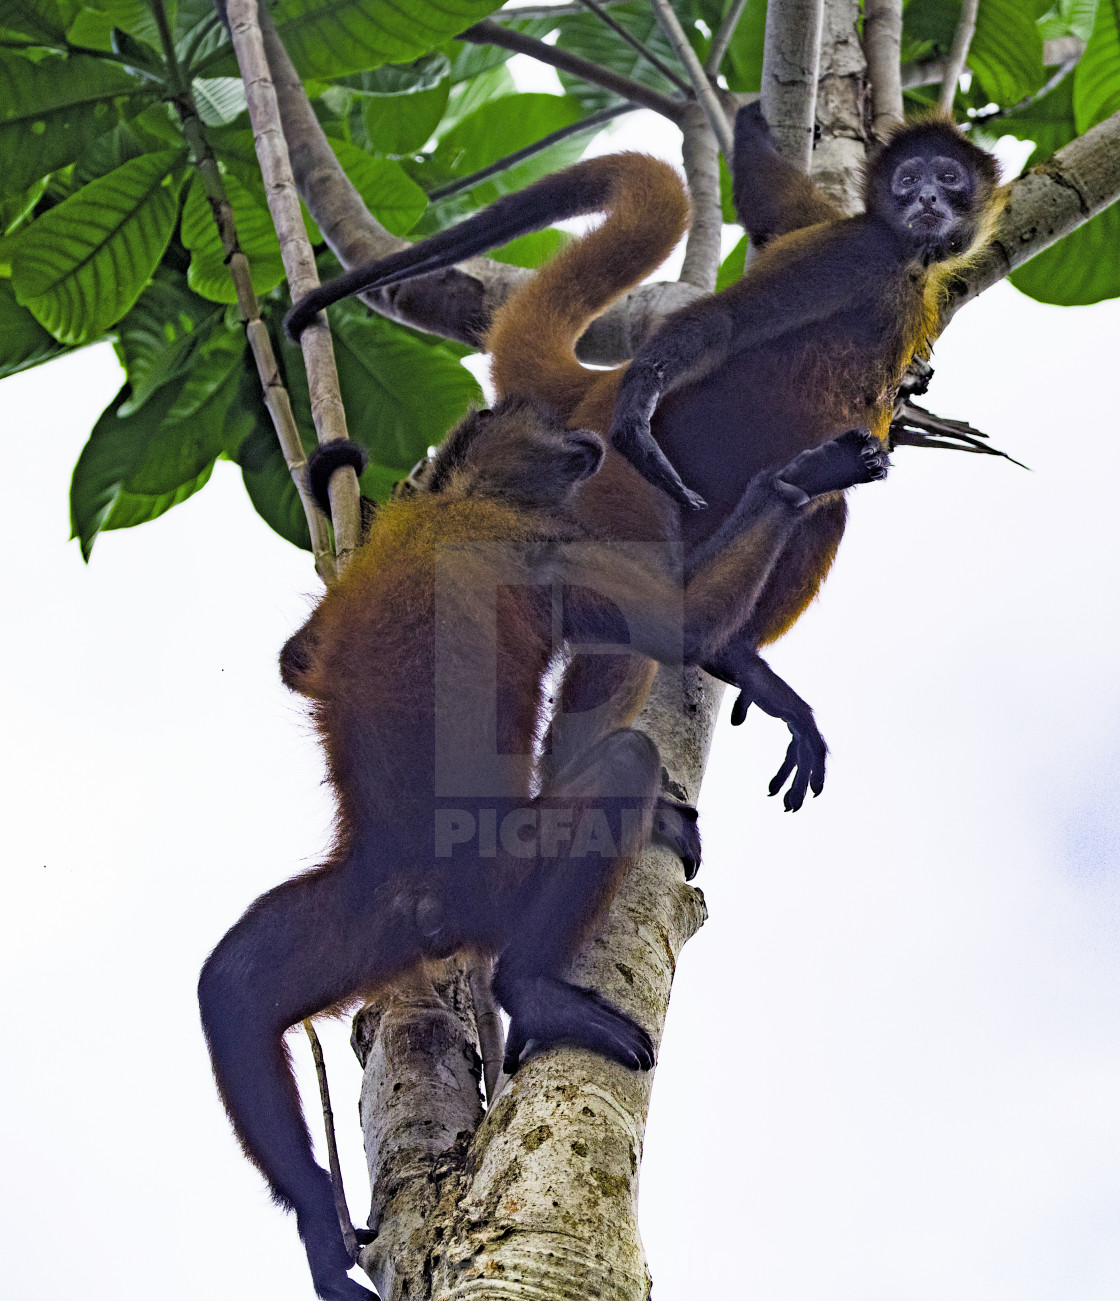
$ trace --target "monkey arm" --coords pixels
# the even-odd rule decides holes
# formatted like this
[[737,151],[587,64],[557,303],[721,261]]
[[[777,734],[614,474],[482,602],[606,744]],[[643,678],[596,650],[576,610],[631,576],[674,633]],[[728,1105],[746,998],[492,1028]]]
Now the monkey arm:
[[739,694],[732,711],[731,720],[733,727],[741,724],[751,703],[757,704],[764,712],[785,722],[792,735],[784,761],[769,786],[769,794],[776,795],[792,773],[793,782],[783,798],[786,811],[795,811],[802,806],[807,788],[818,796],[823,788],[827,747],[815,721],[811,707],[754,651],[742,636],[734,638],[702,665],[707,672],[739,689]]
[[736,211],[754,247],[759,250],[776,237],[806,226],[842,220],[843,214],[821,192],[810,179],[781,156],[774,145],[758,102],[740,108],[735,121],[733,168],[733,197]]

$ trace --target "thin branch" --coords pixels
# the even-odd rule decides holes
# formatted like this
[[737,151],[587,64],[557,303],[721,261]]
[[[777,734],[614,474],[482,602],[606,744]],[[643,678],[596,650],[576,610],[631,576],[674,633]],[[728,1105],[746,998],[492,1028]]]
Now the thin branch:
[[722,22],[713,40],[704,69],[712,79],[718,75],[721,63],[747,4],[747,0],[734,0]]
[[979,113],[970,119],[970,123],[974,125],[1004,118],[1029,107],[1052,91],[1076,68],[1081,56],[1077,55],[1059,66],[1053,75],[1034,93],[1025,97],[1014,105],[1004,108],[997,108],[985,113]]
[[824,12],[823,0],[773,0],[767,7],[761,93],[762,110],[779,152],[802,171],[809,173],[812,155]]
[[669,0],[652,0],[653,10],[662,28],[676,52],[688,75],[697,99],[702,106],[714,132],[720,148],[730,167],[733,154],[733,132],[729,121],[705,71],[691,45]]
[[471,962],[469,970],[469,984],[482,1062],[487,1109],[491,1108],[496,1101],[505,1049],[505,1034],[499,1011],[492,992],[492,961],[479,957]]
[[[554,18],[577,15],[585,12],[582,2],[552,5],[542,4],[518,6],[513,5],[497,11],[493,16],[493,20],[506,21],[529,19]],[[603,8],[629,2],[629,0],[599,0]]]
[[648,63],[659,72],[687,97],[692,93],[688,83],[681,79],[677,73],[649,50],[621,24],[616,21],[596,0],[583,0],[584,5],[628,44]]
[[320,1042],[311,1020],[305,1018],[303,1025],[311,1046],[322,1107],[327,1151],[334,1203],[345,1247],[353,1260],[358,1260],[358,1241],[346,1201],[337,1147],[335,1127],[324,1058]]
[[[231,37],[243,83],[268,205],[277,233],[292,300],[298,299],[320,284],[313,254],[303,221],[257,15],[257,0],[228,0],[227,12]],[[320,444],[347,438],[347,431],[331,337],[325,313],[301,334],[300,343],[309,384],[312,414]],[[361,516],[357,476],[348,466],[331,476],[329,492],[335,535],[335,556],[339,573],[345,568],[361,541]]]
[[719,158],[717,142],[706,115],[699,104],[693,103],[682,129],[682,158],[692,203],[692,218],[679,279],[709,293],[714,290],[719,270],[722,227],[722,216],[720,200]]
[[[901,75],[903,89],[912,89],[940,83],[944,78],[948,62],[944,57],[931,60],[912,62],[902,66]],[[1079,38],[1071,36],[1044,41],[1043,46],[1043,67],[1049,67],[1065,63],[1071,60],[1076,63],[1084,53],[1085,45]]]
[[498,160],[494,163],[467,176],[448,183],[428,192],[428,201],[435,203],[462,191],[467,190],[560,142],[570,137],[604,125],[618,116],[634,111],[638,106],[627,103],[606,108],[575,123],[553,132],[533,143]]
[[171,32],[162,0],[154,0],[153,9],[176,97],[174,103],[221,240],[227,266],[236,291],[239,311],[256,365],[264,399],[307,522],[316,569],[325,582],[332,581],[336,571],[326,521],[311,497],[306,484],[306,457],[288,393],[281,378],[271,338],[261,317],[252,284],[249,263],[239,244],[233,210],[225,190],[223,180],[185,76],[177,58]]
[[897,404],[889,433],[891,449],[897,446],[912,446],[950,450],[1001,457],[1024,469],[1029,468],[1005,452],[993,446],[987,440],[989,436],[965,422],[939,417],[905,398]]
[[954,35],[940,91],[938,108],[942,114],[951,115],[960,78],[965,68],[970,44],[975,29],[979,0],[962,0],[961,14]]
[[902,29],[902,0],[864,0],[863,47],[867,61],[872,101],[872,134],[879,140],[884,139],[891,129],[903,121],[903,97],[900,60]]
[[490,44],[525,54],[541,62],[572,74],[662,115],[679,125],[683,103],[586,59],[519,32],[508,31],[492,20],[484,20],[458,34],[457,39],[476,44]]

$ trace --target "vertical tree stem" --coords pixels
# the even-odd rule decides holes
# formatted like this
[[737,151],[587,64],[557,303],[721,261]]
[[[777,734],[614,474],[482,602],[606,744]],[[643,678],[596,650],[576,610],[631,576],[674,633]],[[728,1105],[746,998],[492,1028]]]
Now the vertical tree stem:
[[356,1262],[358,1251],[357,1239],[345,1197],[337,1146],[333,1112],[331,1105],[325,1063],[321,1045],[311,1019],[305,1019],[303,1025],[310,1044],[316,1072],[322,1107],[329,1166],[336,1211],[345,1247]]
[[979,0],[963,0],[960,17],[955,33],[940,91],[938,108],[942,114],[951,114],[959,80],[964,70],[971,41],[975,29]]
[[653,10],[668,39],[673,46],[687,73],[697,99],[705,111],[721,150],[730,166],[733,152],[733,131],[722,106],[671,5],[669,0],[652,0]]
[[864,0],[863,47],[867,61],[872,97],[872,134],[879,140],[885,139],[891,128],[903,121],[903,106],[900,55],[902,30],[902,0]]
[[[297,300],[319,284],[313,251],[304,226],[270,72],[258,23],[256,0],[228,0],[227,13],[233,45],[244,84],[259,164],[262,172],[268,205],[278,236],[292,300]],[[313,418],[320,444],[348,437],[331,338],[324,314],[301,335],[301,346],[308,377]],[[329,489],[335,536],[335,555],[339,573],[343,570],[360,542],[361,524],[358,486],[355,472],[348,467],[333,474]]]
[[269,333],[261,318],[251,279],[249,263],[238,242],[233,210],[189,85],[178,60],[163,0],[152,0],[152,8],[175,93],[175,106],[216,225],[237,297],[238,307],[261,382],[263,397],[307,521],[316,569],[326,583],[333,581],[336,565],[325,521],[306,488],[306,458],[287,390],[283,384]]
[[694,285],[707,294],[714,290],[719,268],[722,226],[717,142],[707,117],[698,103],[692,103],[682,125],[682,157],[692,203],[692,216],[680,278],[683,282]]
[[724,56],[746,6],[747,0],[734,0],[713,40],[705,66],[707,74],[713,78],[717,76]]
[[771,0],[767,8],[761,91],[762,110],[778,149],[785,158],[805,172],[809,172],[812,155],[824,9],[823,0]]

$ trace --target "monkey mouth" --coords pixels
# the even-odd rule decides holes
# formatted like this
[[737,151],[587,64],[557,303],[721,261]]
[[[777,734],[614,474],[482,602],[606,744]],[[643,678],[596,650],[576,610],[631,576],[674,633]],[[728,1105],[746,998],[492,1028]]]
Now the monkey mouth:
[[923,209],[911,217],[908,223],[909,227],[924,232],[939,231],[949,219],[948,215],[931,209]]

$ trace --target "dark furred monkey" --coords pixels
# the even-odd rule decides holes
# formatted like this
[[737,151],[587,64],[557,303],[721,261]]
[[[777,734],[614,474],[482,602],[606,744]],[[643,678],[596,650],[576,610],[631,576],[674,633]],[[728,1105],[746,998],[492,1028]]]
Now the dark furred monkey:
[[654,1044],[645,1030],[594,992],[565,981],[565,963],[611,897],[650,830],[660,795],[660,760],[653,742],[632,728],[611,731],[531,795],[542,680],[552,654],[555,610],[563,637],[633,645],[643,654],[669,664],[704,660],[744,617],[811,496],[882,476],[886,458],[867,432],[853,431],[755,480],[717,533],[696,552],[681,583],[585,525],[574,503],[604,457],[598,435],[566,428],[529,399],[505,399],[494,412],[471,415],[445,440],[430,470],[428,491],[382,507],[355,559],[280,655],[283,680],[310,700],[338,803],[337,838],[329,862],[262,895],[216,947],[203,969],[198,994],[218,1085],[244,1149],[265,1175],[277,1202],[295,1211],[317,1292],[330,1301],[358,1301],[370,1293],[351,1279],[328,1176],[315,1162],[283,1043],[286,1030],[308,1016],[347,1005],[428,957],[468,949],[495,955],[494,993],[511,1017],[505,1068],[515,1071],[527,1042],[576,1044],[637,1069],[653,1066]]
[[[995,162],[946,120],[919,121],[902,128],[867,161],[864,215],[846,219],[811,181],[777,154],[756,104],[740,110],[736,121],[734,191],[738,212],[758,253],[742,281],[670,315],[625,369],[590,371],[575,359],[574,344],[592,319],[646,273],[643,252],[656,259],[667,249],[645,216],[651,186],[666,194],[681,184],[669,169],[650,170],[639,188],[641,155],[622,155],[574,165],[432,239],[363,269],[364,283],[383,286],[455,262],[461,247],[474,253],[519,231],[544,225],[554,213],[568,215],[588,167],[618,169],[603,225],[567,248],[497,312],[487,338],[498,392],[528,392],[552,404],[570,423],[612,434],[604,467],[579,496],[580,513],[620,537],[667,538],[682,534],[688,552],[719,528],[752,478],[852,426],[866,425],[885,442],[897,386],[911,359],[928,355],[946,279],[984,239],[1002,204]],[[755,653],[792,626],[815,595],[834,558],[847,518],[844,500],[832,495],[805,512],[743,628],[705,667],[742,689],[731,721],[740,722],[750,701],[789,724],[794,740],[772,792],[797,768],[785,805],[794,808],[823,781],[824,745],[808,707]],[[553,751],[562,762],[607,729],[632,720],[647,695],[652,665],[597,657],[572,663],[552,735]],[[650,431],[685,483],[708,501],[707,511],[679,511],[618,456],[616,447],[655,479],[658,466],[643,460]],[[608,694],[611,708],[590,708]]]

